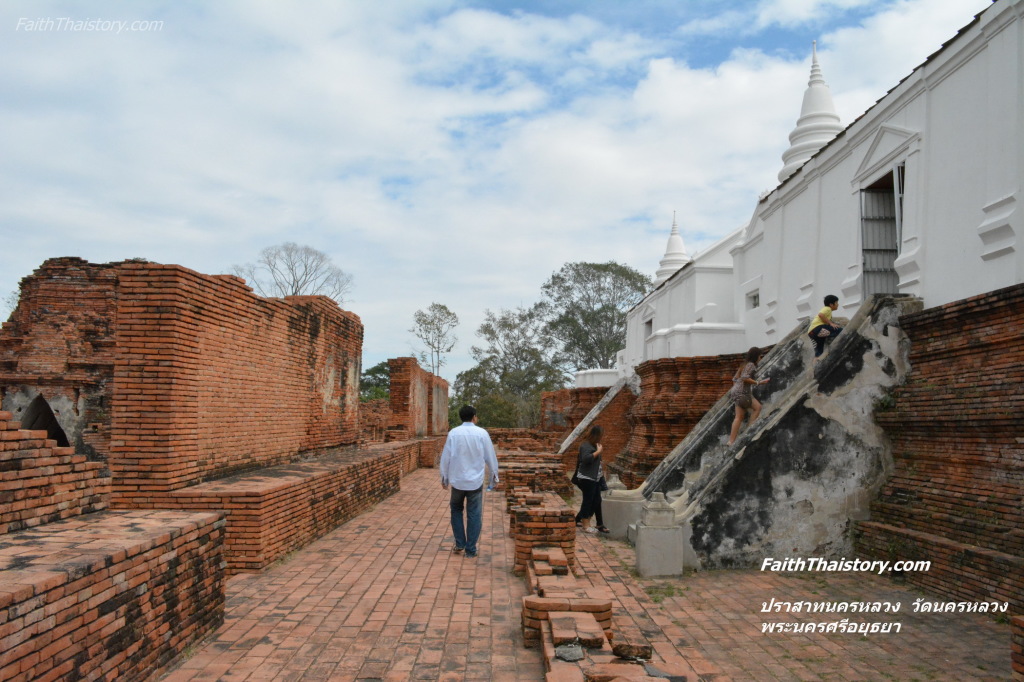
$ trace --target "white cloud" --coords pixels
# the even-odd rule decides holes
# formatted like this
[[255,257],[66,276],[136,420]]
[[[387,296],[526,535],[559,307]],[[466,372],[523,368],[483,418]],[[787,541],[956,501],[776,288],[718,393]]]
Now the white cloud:
[[[760,190],[773,186],[807,79],[809,58],[787,62],[777,44],[735,50],[714,68],[695,69],[673,54],[664,38],[619,29],[581,15],[554,18],[522,13],[500,14],[439,2],[315,2],[300,12],[276,2],[113,6],[130,17],[164,19],[162,32],[124,36],[14,32],[18,13],[59,16],[77,11],[60,4],[8,4],[0,7],[3,104],[0,108],[0,294],[49,257],[74,254],[100,262],[138,256],[214,273],[253,259],[264,246],[290,240],[318,247],[356,276],[352,308],[364,320],[367,363],[409,353],[412,313],[438,300],[462,317],[459,353],[445,372],[451,380],[463,368],[484,309],[508,308],[536,301],[541,283],[565,262],[618,260],[652,274],[663,251],[674,209],[690,251],[699,250],[748,219]],[[823,68],[847,123],[971,17],[968,9],[938,0],[897,2],[859,26],[831,27],[819,42]],[[801,14],[826,18],[836,2],[758,4],[760,15],[780,25]],[[727,9],[691,31],[753,22],[750,15]]]

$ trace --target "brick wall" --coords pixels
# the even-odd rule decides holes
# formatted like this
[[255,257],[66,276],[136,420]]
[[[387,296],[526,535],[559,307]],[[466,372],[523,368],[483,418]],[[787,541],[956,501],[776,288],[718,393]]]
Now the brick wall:
[[284,555],[305,545],[398,491],[403,470],[413,461],[413,469],[420,447],[415,440],[403,443],[379,444],[358,448],[348,448],[326,453],[312,461],[288,464],[192,486],[175,492],[162,504],[177,509],[196,511],[216,509],[225,510],[227,523],[224,544],[224,555],[230,573],[262,570]]
[[127,263],[120,271],[111,453],[115,503],[129,504],[132,496],[144,496],[156,490],[172,490],[237,471],[286,461],[303,451],[354,443],[358,438],[358,384],[363,326],[356,315],[339,309],[332,300],[322,297],[259,298],[238,277],[201,275],[180,266]]
[[[132,499],[172,490],[241,470],[285,462],[306,451],[358,442],[358,385],[362,338],[361,321],[324,297],[260,298],[235,276],[205,276],[179,266],[130,261],[99,265],[72,258],[51,259],[22,282],[22,299],[12,322],[0,330],[0,383],[5,408],[23,415],[35,393],[44,397],[79,453],[110,462],[115,505],[132,506]],[[71,425],[68,415],[77,411],[83,416]]]
[[574,388],[542,393],[541,398],[541,430],[558,432],[567,435],[575,428],[607,392],[606,388],[590,388]]
[[110,494],[110,479],[104,463],[88,461],[71,447],[57,447],[44,431],[22,430],[9,412],[0,413],[0,595],[0,680],[147,679],[222,623],[224,610],[223,521],[218,513],[195,514],[166,511],[106,511]]
[[359,403],[359,418],[361,442],[367,443],[384,441],[387,428],[391,421],[392,415],[389,399],[377,399]]
[[608,467],[611,472],[616,473],[628,488],[637,488],[663,459],[689,432],[704,415],[732,387],[731,380],[736,370],[743,362],[744,354],[727,354],[714,356],[669,358],[649,361],[636,367],[641,380],[641,393],[628,413],[629,435],[625,446],[618,454],[615,462]]
[[388,359],[390,374],[390,404],[392,415],[388,430],[388,439],[397,440],[448,433],[448,385],[446,381],[420,368],[415,359],[410,357]]
[[[597,416],[591,425],[599,425],[603,428],[602,445],[602,461],[606,470],[613,472],[615,463],[619,455],[626,447],[631,436],[632,428],[629,417],[637,400],[637,396],[627,387],[623,387],[603,410]],[[587,431],[584,431],[582,435],[573,441],[566,450],[567,455],[572,455],[572,465],[574,467],[580,446],[584,441]],[[607,391],[603,389],[602,397]]]
[[418,466],[421,468],[437,468],[446,438],[447,437],[434,437],[419,441],[420,446],[418,460]]
[[1020,329],[1024,324],[1024,284],[902,317],[901,324],[911,339],[910,360],[912,371],[908,382],[893,393],[891,405],[881,405],[875,416],[893,442],[895,470],[872,506],[871,522],[859,524],[858,551],[869,556],[932,560],[932,571],[907,575],[909,582],[958,599],[993,599],[1010,602],[1013,613],[1024,611],[1024,453],[1019,442],[1024,429],[1024,352]]

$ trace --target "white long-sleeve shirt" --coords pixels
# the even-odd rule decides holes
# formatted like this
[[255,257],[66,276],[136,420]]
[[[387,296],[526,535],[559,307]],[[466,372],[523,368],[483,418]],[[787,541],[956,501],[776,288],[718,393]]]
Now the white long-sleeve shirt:
[[443,449],[439,466],[442,483],[464,491],[476,490],[482,486],[486,468],[490,470],[493,482],[498,482],[498,463],[494,448],[487,431],[470,422],[465,422],[450,431]]

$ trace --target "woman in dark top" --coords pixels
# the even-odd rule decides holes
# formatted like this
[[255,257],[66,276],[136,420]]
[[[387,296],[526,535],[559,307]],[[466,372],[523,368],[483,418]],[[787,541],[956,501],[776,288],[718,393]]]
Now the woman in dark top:
[[733,378],[733,386],[729,393],[735,406],[735,416],[732,426],[728,444],[732,445],[737,438],[747,409],[753,409],[748,423],[753,423],[759,416],[762,406],[760,402],[752,396],[752,386],[769,383],[767,379],[760,381],[756,379],[756,369],[761,353],[759,348],[751,347],[747,352],[744,365],[738,369]]
[[[610,532],[603,524],[599,481],[603,475],[601,460],[601,453],[603,448],[600,442],[603,432],[602,426],[594,425],[579,449],[577,470],[578,478],[578,483],[583,495],[583,499],[580,511],[575,517],[577,527],[584,528],[586,532],[594,533],[598,532],[605,533]],[[596,527],[585,527],[585,522],[596,515]]]

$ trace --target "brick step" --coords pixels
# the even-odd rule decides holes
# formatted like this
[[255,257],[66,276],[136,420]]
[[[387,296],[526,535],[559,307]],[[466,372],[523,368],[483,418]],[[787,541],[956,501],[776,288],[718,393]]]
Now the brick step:
[[107,511],[5,535],[0,548],[0,679],[102,679],[147,680],[191,645],[212,632],[223,621],[224,601],[222,542],[224,523],[220,515],[162,511],[120,512]]
[[563,611],[552,611],[547,614],[547,621],[551,624],[552,640],[555,646],[566,644],[578,643],[587,648],[598,648],[603,646],[607,641],[605,630],[591,612]]
[[629,615],[622,613],[613,614],[612,623],[613,636],[612,641],[612,649],[614,654],[620,658],[650,660],[653,654],[653,647]]
[[45,439],[46,431],[18,430],[0,431],[0,436],[17,436],[3,443],[12,449],[0,449],[0,535],[17,531],[104,509],[109,505],[110,491],[110,476],[105,463],[87,461],[86,456],[76,454],[71,447],[56,447],[56,441]]

